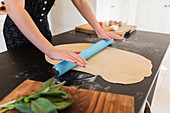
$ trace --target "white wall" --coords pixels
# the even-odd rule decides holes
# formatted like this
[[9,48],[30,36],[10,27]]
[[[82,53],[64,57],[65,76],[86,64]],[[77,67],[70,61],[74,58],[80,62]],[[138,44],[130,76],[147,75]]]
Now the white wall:
[[120,21],[120,17],[121,1],[123,0],[97,0],[96,3],[97,1],[96,5],[97,5],[96,9],[97,9],[96,13],[98,21],[103,21],[107,20],[105,21],[113,20]]
[[[137,10],[138,14],[136,20],[137,20],[138,30],[148,31],[153,32],[165,33],[170,34],[170,8],[169,3],[170,5],[170,0],[140,0],[138,6],[139,6],[138,8],[138,12]],[[166,5],[168,6],[165,6]]]
[[0,53],[6,51],[7,50],[5,40],[3,34],[3,27],[6,16],[7,15],[0,15]]
[[126,21],[131,25],[137,25],[137,30],[148,31],[152,32],[156,32],[170,34],[170,9],[169,7],[165,7],[165,5],[169,5],[170,1],[170,0],[122,0],[121,7],[121,19],[122,21]]
[[[50,27],[52,31],[52,35],[55,35],[60,33],[63,32],[73,29],[77,26],[82,24],[87,23],[85,20],[78,11],[72,3],[71,0],[56,0],[54,5],[51,11],[50,10],[49,19]],[[95,15],[96,13],[96,0],[88,0],[89,3],[94,13]]]
[[97,16],[97,19],[101,20],[99,21],[110,20],[115,20],[119,21],[128,22],[128,24],[132,25],[136,25],[136,19],[138,3],[138,0],[104,0],[106,1],[102,0],[97,0],[97,5],[96,3],[97,7],[96,6],[97,10],[96,12]]
[[136,25],[136,20],[137,10],[138,4],[138,0],[122,0],[121,7],[121,20],[125,22],[129,22],[127,23],[131,25]]

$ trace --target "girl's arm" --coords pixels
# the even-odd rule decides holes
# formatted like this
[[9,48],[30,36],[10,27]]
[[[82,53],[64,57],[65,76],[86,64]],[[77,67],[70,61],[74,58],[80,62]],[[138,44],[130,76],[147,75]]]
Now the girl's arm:
[[86,67],[85,66],[85,65],[87,62],[80,56],[76,53],[80,53],[81,52],[76,52],[64,50],[59,50],[55,49],[51,43],[44,37],[37,27],[32,19],[28,13],[24,8],[25,0],[5,0],[5,4],[7,9],[8,14],[10,17],[14,22],[20,30],[27,38],[30,42],[31,42],[40,50],[45,54],[51,58],[51,59],[60,60],[65,60],[71,62],[76,63],[80,66]]
[[78,10],[81,14],[88,22],[94,29],[99,38],[104,39],[109,39],[107,40],[112,39],[116,39],[121,40],[125,39],[123,37],[118,35],[114,33],[106,32],[101,28],[96,19],[87,1],[85,0],[72,0],[73,3]]

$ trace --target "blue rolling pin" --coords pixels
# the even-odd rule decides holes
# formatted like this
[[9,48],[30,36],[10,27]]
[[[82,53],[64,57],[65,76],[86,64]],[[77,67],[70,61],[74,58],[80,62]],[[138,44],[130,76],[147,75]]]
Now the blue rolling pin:
[[[91,46],[87,48],[80,52],[82,53],[78,54],[85,59],[87,59],[103,49],[112,43],[113,43],[114,40],[112,39],[110,40],[106,40],[104,39]],[[76,66],[77,66],[77,64],[66,61],[63,61],[59,63],[54,66],[53,65],[53,70],[55,73],[56,74],[59,76],[61,76],[63,74]]]

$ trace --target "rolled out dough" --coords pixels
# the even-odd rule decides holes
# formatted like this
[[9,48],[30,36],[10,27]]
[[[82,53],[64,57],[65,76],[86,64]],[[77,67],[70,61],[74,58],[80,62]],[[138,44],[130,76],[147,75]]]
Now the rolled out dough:
[[[88,59],[88,63],[85,68],[79,67],[81,66],[77,66],[72,70],[76,70],[85,72],[90,73],[94,75],[99,75],[105,80],[109,82],[115,83],[128,84],[136,83],[141,81],[145,78],[143,77],[148,77],[151,75],[152,71],[151,72],[152,66],[151,61],[140,55],[130,52],[110,47],[106,47],[106,48],[96,54]],[[77,51],[81,51],[87,48],[93,44],[87,43],[76,43],[74,44],[69,44],[59,45],[55,47],[59,49],[64,49]],[[58,63],[62,61],[55,60],[51,60],[49,57],[45,56],[46,60],[50,63],[54,65],[58,64]]]

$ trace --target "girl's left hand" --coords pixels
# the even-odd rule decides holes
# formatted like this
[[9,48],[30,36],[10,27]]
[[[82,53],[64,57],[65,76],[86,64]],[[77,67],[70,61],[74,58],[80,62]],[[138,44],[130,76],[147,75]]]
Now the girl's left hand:
[[121,36],[114,33],[103,31],[101,31],[97,33],[98,38],[103,39],[110,40],[111,39],[120,40],[124,40],[125,38]]

